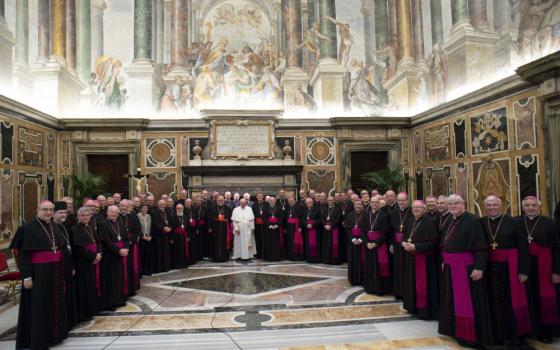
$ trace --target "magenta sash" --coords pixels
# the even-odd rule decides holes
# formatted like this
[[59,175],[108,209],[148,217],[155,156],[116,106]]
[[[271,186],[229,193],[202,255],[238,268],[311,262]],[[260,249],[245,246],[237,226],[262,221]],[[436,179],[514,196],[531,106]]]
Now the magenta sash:
[[[389,260],[386,242],[382,242],[376,249],[377,253],[377,258],[380,269],[380,277],[390,277]],[[385,233],[382,231],[369,231],[367,235],[368,236],[368,240],[373,241],[377,240],[384,236]]]
[[[98,298],[101,294],[100,281],[100,262],[98,262],[95,266],[95,281],[97,294]],[[97,245],[96,243],[92,243],[88,245],[87,244],[86,249],[93,253],[97,254]]]
[[188,259],[189,255],[189,248],[187,230],[184,228],[178,227],[174,229],[174,233],[177,234],[186,236],[185,237],[185,244],[186,256]]
[[137,243],[134,247],[133,252],[133,261],[134,275],[136,287],[139,288],[140,271],[139,270],[140,263],[139,246]]
[[338,227],[334,227],[331,229],[332,249],[332,253],[331,253],[333,258],[338,258],[339,254],[339,227],[337,226]]
[[518,274],[518,253],[517,249],[499,249],[495,250],[490,250],[489,258],[491,262],[496,262],[507,263],[508,267],[511,294],[513,311],[516,319],[517,329],[519,335],[529,333],[531,329],[529,322],[530,319],[527,300],[524,285],[519,281]]
[[416,307],[421,309],[427,307],[427,282],[426,259],[426,253],[422,253],[414,252],[415,262],[415,275],[416,303]]
[[468,273],[468,266],[474,264],[474,254],[469,252],[461,253],[448,253],[442,252],[444,263],[450,266],[453,292],[453,297],[455,316],[455,334],[458,338],[473,342],[476,341],[476,333],[474,315],[474,311],[472,303],[469,278]]
[[[283,228],[280,226],[279,225],[280,241],[280,243],[283,250],[284,247],[283,232]],[[269,219],[268,217],[268,222],[275,225],[278,225],[279,221],[277,217],[270,217]]]
[[401,242],[402,244],[404,234],[402,233],[404,232],[395,232],[394,235],[395,242],[400,244]]
[[[309,256],[312,257],[317,257],[317,234],[316,229],[312,227],[313,228],[307,229],[308,242],[309,246]],[[307,225],[313,225],[314,221],[312,220],[308,220],[306,221]]]
[[205,226],[206,224],[206,223],[205,219],[201,219],[203,218],[196,220],[197,226]]
[[303,238],[300,226],[300,222],[298,219],[294,218],[288,218],[286,223],[295,225],[294,238],[294,252],[301,254],[303,254],[304,249],[303,248]]
[[[126,295],[128,295],[128,283],[127,264],[127,256],[123,256],[125,257],[122,257],[123,263],[123,270],[124,278],[123,293]],[[124,249],[125,245],[125,242],[115,242],[115,246],[120,249]]]
[[62,252],[59,250],[55,253],[51,250],[47,251],[36,251],[31,253],[31,263],[34,264],[51,263],[56,262],[60,262],[62,259]]
[[550,247],[544,247],[532,242],[529,246],[529,250],[530,254],[537,257],[538,265],[539,293],[540,291],[540,321],[544,324],[555,325],[560,323],[556,301],[556,292],[555,287],[551,280],[552,270],[552,252]]
[[192,227],[196,227],[197,223],[198,222],[194,219],[190,218],[189,221],[189,226]]
[[[360,228],[353,227],[351,230],[351,233],[352,237],[359,239],[361,239],[362,235],[362,232]],[[361,264],[364,264],[365,260],[365,249],[362,248],[364,248],[362,244],[361,254],[360,261],[361,259]]]

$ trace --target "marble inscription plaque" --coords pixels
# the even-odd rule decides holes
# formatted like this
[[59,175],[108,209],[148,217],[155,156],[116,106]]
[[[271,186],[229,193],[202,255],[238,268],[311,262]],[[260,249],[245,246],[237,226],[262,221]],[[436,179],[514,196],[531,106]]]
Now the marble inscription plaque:
[[269,126],[263,125],[216,125],[216,149],[215,156],[219,157],[226,156],[240,156],[267,157],[270,153],[270,141]]

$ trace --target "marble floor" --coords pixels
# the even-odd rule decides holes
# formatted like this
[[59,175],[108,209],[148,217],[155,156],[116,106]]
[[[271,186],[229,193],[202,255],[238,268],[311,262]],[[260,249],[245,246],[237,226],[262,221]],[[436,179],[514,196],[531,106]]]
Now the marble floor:
[[[105,312],[88,323],[79,325],[57,349],[198,349],[299,349],[303,350],[342,349],[456,349],[460,347],[451,339],[437,335],[437,323],[419,320],[404,313],[401,303],[390,296],[382,297],[364,294],[362,287],[351,286],[346,280],[346,266],[332,266],[285,262],[271,264],[260,261],[254,261],[247,263],[230,262],[220,263],[201,262],[185,270],[178,270],[142,278],[142,288],[124,307],[112,312]],[[0,349],[13,349],[17,307],[8,302],[0,310]],[[560,345],[546,347],[536,344],[541,349],[560,349]]]

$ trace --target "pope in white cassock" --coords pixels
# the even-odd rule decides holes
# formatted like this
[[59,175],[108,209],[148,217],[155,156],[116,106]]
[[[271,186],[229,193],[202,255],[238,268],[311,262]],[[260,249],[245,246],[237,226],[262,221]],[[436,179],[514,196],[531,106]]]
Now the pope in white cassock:
[[234,242],[233,259],[241,259],[245,260],[253,258],[256,253],[255,241],[253,233],[254,231],[254,215],[252,209],[248,207],[245,199],[241,199],[238,207],[233,210],[231,220],[233,221],[234,229]]

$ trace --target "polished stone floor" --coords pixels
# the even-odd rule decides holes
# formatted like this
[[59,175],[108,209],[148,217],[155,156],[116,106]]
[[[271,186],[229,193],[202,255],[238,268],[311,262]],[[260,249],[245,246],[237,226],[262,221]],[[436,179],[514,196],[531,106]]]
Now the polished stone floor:
[[[114,312],[105,312],[90,322],[78,326],[64,343],[56,347],[62,349],[195,349],[299,349],[303,350],[342,349],[445,349],[460,348],[454,341],[437,335],[437,324],[413,318],[403,311],[402,304],[391,296],[377,296],[365,294],[362,288],[349,285],[346,278],[346,267],[287,262],[270,264],[260,261],[246,263],[229,262],[221,264],[202,262],[185,270],[179,270],[147,277],[142,280],[142,289],[122,308]],[[11,303],[0,310],[0,331],[4,331],[0,339],[0,349],[13,349],[14,326],[17,321],[17,307]]]

